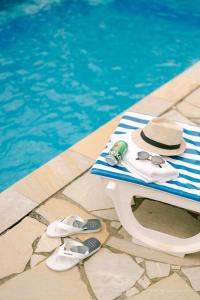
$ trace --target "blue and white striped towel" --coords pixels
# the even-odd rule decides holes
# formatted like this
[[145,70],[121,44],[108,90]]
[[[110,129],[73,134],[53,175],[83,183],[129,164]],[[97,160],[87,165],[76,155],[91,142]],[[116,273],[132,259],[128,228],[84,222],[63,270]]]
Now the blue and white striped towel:
[[[164,183],[147,183],[142,180],[135,174],[130,173],[125,167],[119,166],[112,167],[106,163],[105,157],[108,152],[109,147],[106,147],[100,155],[95,164],[92,168],[91,173],[97,175],[134,183],[160,190],[183,197],[198,201],[200,201],[200,128],[182,123],[178,123],[183,129],[183,136],[186,142],[187,149],[182,155],[178,156],[168,157],[167,161],[179,171],[179,176],[176,180],[172,180]],[[120,134],[128,133],[144,126],[154,117],[146,115],[132,112],[126,112],[123,116],[114,134],[119,136],[120,140]]]

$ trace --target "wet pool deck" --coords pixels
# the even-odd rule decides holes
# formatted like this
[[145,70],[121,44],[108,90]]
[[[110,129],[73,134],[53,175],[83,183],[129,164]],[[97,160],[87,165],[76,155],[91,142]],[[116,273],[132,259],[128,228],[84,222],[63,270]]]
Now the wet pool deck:
[[[109,136],[119,121],[119,116],[101,127],[90,135],[12,186],[0,194],[0,300],[86,300],[138,299],[157,300],[162,296],[163,300],[172,299],[191,300],[200,299],[200,253],[188,255],[183,259],[134,245],[127,234],[121,227],[111,201],[104,193],[104,187],[98,177],[90,175],[88,171],[103,148]],[[72,214],[77,214],[83,217],[97,216],[102,220],[103,228],[101,232],[92,234],[77,235],[73,237],[82,240],[92,236],[98,237],[102,244],[102,249],[84,263],[68,271],[60,273],[53,272],[46,267],[44,261],[61,243],[61,239],[51,239],[46,237],[44,232],[49,222]],[[129,110],[157,116],[165,116],[174,120],[191,124],[200,124],[200,61],[193,66],[158,89],[133,106]],[[182,237],[188,237],[200,231],[200,216],[193,214],[181,209],[145,199],[136,199],[136,213],[138,218],[143,225]],[[168,225],[169,217],[173,222],[173,227]]]

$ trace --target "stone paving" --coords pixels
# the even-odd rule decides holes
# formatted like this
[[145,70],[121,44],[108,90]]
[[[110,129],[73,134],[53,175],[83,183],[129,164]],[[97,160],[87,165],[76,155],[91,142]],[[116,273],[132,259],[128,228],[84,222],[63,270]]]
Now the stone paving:
[[[165,300],[200,300],[200,252],[195,254],[187,255],[183,258],[177,257],[134,244],[126,231],[122,228],[112,202],[104,193],[104,183],[97,177],[90,174],[89,170],[121,117],[117,117],[63,153],[1,193],[0,198],[0,300],[78,300],[121,300],[125,299],[134,300],[157,300],[161,298]],[[146,97],[128,110],[160,116],[162,115],[174,120],[191,124],[200,124],[200,62],[199,62]],[[45,233],[47,225],[52,221],[74,214],[87,218],[98,217],[102,223],[102,230],[96,233],[76,234],[72,238],[83,241],[93,236],[101,241],[102,247],[98,252],[84,262],[68,271],[62,272],[54,272],[46,267],[45,260],[64,240],[59,238],[48,238]],[[145,226],[184,238],[191,236],[200,231],[200,217],[193,213],[161,203],[147,199],[135,198],[134,212],[139,221]],[[169,227],[168,221],[170,216],[171,223]]]

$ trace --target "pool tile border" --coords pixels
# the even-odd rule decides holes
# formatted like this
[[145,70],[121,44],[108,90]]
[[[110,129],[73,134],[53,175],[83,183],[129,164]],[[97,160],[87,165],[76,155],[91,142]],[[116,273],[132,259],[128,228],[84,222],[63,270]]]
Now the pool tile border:
[[64,186],[68,184],[92,166],[93,160],[81,154],[69,149],[62,153],[56,157],[18,182],[14,184],[12,188],[16,191],[20,193],[39,204],[54,194]]
[[[119,115],[74,145],[69,149],[65,151],[16,183],[0,194],[0,215],[1,223],[0,232],[7,229],[21,219],[32,210],[41,203],[46,200],[89,169],[105,144],[109,136],[116,126],[121,115]],[[166,113],[182,100],[195,90],[200,87],[200,61],[156,90],[128,109],[133,111],[159,116]]]
[[200,61],[197,62],[183,72],[182,74],[185,75],[189,78],[194,80],[200,84]]
[[70,183],[89,169],[95,161],[70,149],[65,151],[19,181],[7,189],[0,193],[0,233],[4,232],[7,229],[23,218],[41,203],[54,194],[63,187]]
[[200,81],[198,81],[189,77],[185,70],[185,72],[169,81],[167,84],[165,84],[149,95],[154,96],[155,96],[159,98],[164,99],[170,102],[174,105],[188,95],[197,88],[199,87],[200,83]]
[[73,149],[73,150],[94,160],[96,160],[96,159],[102,150],[102,147],[105,145],[109,138],[110,134],[114,131],[118,124],[120,119],[120,115],[105,124],[77,143],[70,148]]
[[[172,103],[167,100],[160,98],[155,95],[150,94],[134,105],[128,110],[140,113],[148,114],[154,116],[158,116],[167,111],[172,107]],[[150,106],[149,104],[150,102]]]
[[37,203],[26,197],[20,193],[16,191],[11,187],[4,191],[0,194],[0,233],[1,233],[21,219],[25,216],[38,205]]

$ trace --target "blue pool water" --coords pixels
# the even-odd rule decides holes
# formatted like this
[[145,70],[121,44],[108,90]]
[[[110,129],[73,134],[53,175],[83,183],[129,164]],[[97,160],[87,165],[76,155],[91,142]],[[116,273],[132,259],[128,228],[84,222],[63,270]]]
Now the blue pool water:
[[115,0],[28,0],[24,1],[10,0],[0,0],[0,124],[1,128],[0,141],[0,173],[0,189],[2,190],[58,154],[125,109],[190,65],[200,59],[200,11],[199,0],[162,0]]

